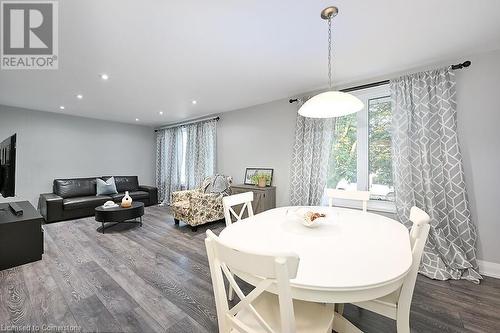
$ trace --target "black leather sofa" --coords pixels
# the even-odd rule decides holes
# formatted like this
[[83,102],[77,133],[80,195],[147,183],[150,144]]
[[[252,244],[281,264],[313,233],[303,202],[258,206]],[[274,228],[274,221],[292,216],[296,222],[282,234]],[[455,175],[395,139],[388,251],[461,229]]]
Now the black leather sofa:
[[[94,216],[94,209],[108,201],[121,202],[126,190],[133,200],[142,202],[147,206],[153,205],[158,203],[157,187],[139,185],[137,176],[114,176],[115,181],[118,194],[101,196],[96,196],[96,178],[57,179],[53,181],[53,193],[45,193],[40,195],[38,206],[41,214],[47,223],[91,216]],[[112,176],[104,176],[100,179],[106,180]]]

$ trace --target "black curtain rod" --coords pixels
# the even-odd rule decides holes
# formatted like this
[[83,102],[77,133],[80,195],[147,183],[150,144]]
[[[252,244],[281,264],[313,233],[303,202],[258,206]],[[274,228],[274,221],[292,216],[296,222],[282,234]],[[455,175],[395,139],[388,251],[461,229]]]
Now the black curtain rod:
[[[389,80],[382,80],[384,81],[380,81],[361,85],[353,87],[351,87],[340,90],[342,92],[348,92],[365,89],[387,84],[391,81]],[[468,67],[471,65],[471,61],[465,61],[465,62],[453,65],[451,67],[452,70],[456,70]],[[289,99],[289,103],[294,103],[298,101],[298,99]]]
[[157,132],[162,129],[174,127],[183,126],[185,125],[197,123],[209,121],[213,120],[218,121],[220,120],[220,117],[218,116],[214,117],[211,117],[196,119],[189,121],[182,122],[178,123],[174,123],[166,125],[162,127],[155,129],[154,132]]

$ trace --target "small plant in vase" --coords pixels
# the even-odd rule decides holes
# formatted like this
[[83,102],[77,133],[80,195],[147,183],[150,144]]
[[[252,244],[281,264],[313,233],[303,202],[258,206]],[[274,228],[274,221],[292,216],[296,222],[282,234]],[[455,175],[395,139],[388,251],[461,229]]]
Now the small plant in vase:
[[266,187],[268,183],[269,181],[270,183],[271,178],[269,175],[260,173],[255,173],[251,178],[252,182],[256,185],[260,187]]

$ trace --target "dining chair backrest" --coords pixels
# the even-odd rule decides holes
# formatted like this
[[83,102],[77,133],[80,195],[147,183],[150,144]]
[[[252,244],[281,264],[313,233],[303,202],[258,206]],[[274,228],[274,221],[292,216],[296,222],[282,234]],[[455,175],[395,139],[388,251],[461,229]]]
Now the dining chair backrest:
[[[223,203],[224,215],[227,227],[232,223],[232,216],[234,216],[238,221],[241,220],[246,208],[249,217],[254,215],[253,211],[252,202],[254,197],[254,193],[250,191],[251,192],[246,192],[229,196],[223,197]],[[233,207],[238,205],[243,205],[239,213],[236,213],[233,208]]]
[[406,307],[409,309],[411,302],[422,255],[428,236],[430,228],[430,218],[427,213],[419,208],[414,206],[410,211],[410,220],[413,224],[413,225],[410,231],[410,241],[412,253],[412,265],[402,285],[398,302],[400,306]]
[[[273,284],[276,284],[279,303],[281,328],[282,332],[295,332],[295,320],[289,280],[296,277],[299,263],[299,257],[292,253],[267,254],[263,253],[254,253],[236,249],[221,242],[217,236],[208,229],[205,241],[214,291],[219,328],[220,332],[227,333],[234,329],[240,332],[254,332],[235,316],[242,310],[249,310],[261,327],[263,331],[270,333],[274,332],[269,325],[257,311],[252,304],[254,300]],[[233,276],[234,272],[258,276],[262,279],[250,293],[244,295]],[[229,309],[224,282],[224,275],[240,299],[239,303]]]
[[410,210],[410,215],[409,219],[413,224],[410,230],[410,241],[413,250],[416,240],[420,238],[423,231],[422,229],[425,225],[430,223],[430,216],[426,212],[419,208],[414,205]]
[[326,189],[326,193],[329,200],[329,206],[332,207],[335,199],[350,200],[362,201],[362,209],[365,213],[367,210],[367,204],[370,198],[370,191],[351,191],[335,189]]

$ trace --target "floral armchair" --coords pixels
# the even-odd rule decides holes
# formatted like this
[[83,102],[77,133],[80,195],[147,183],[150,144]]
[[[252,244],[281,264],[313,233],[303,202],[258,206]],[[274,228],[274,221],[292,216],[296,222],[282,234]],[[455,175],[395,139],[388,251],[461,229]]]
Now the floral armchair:
[[211,177],[207,177],[203,182],[200,188],[192,190],[177,191],[172,193],[170,206],[173,212],[175,224],[178,224],[180,220],[190,225],[193,231],[197,231],[197,226],[207,223],[219,220],[224,219],[224,216],[222,200],[223,196],[230,194],[230,186],[233,178],[219,175]]

